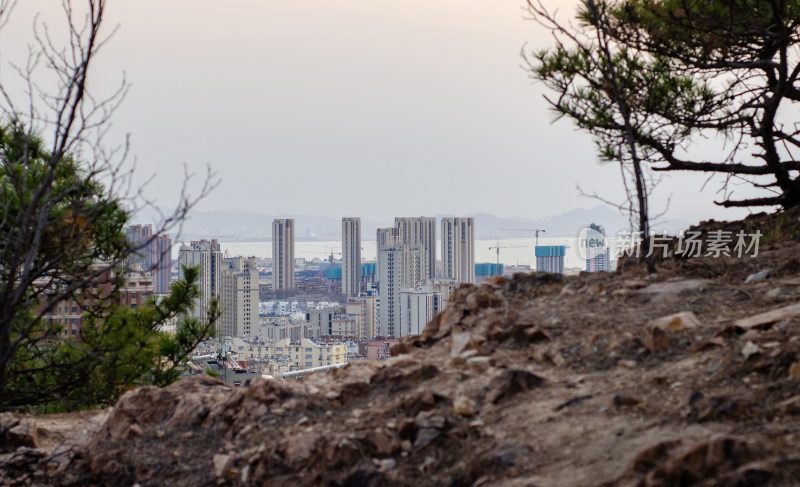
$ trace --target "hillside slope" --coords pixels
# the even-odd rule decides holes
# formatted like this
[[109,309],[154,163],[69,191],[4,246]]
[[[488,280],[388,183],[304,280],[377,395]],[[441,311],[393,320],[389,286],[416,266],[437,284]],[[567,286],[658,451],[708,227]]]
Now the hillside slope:
[[775,216],[759,215],[740,222],[703,224],[702,230],[760,231],[764,234],[758,256],[680,258],[671,256],[659,263],[658,277],[645,276],[639,265],[623,265],[619,273],[570,277],[536,274],[460,287],[421,337],[404,339],[394,350],[396,356],[385,362],[352,364],[345,369],[292,382],[260,381],[245,389],[231,389],[211,377],[193,377],[164,389],[142,388],[127,393],[114,408],[82,423],[36,449],[31,431],[37,421],[53,437],[52,417],[32,418],[7,415],[0,417],[0,485],[335,485],[683,486],[800,485],[800,318],[800,213]]

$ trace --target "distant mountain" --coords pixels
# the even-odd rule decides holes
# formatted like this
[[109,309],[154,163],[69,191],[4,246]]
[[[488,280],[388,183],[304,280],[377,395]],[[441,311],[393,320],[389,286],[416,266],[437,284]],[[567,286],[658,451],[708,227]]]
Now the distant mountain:
[[[306,215],[272,215],[240,210],[221,211],[192,211],[182,227],[180,236],[173,232],[173,240],[180,241],[214,238],[224,241],[254,241],[270,239],[272,222],[275,218],[294,218],[296,226],[296,239],[303,241],[325,241],[341,239],[341,218]],[[581,229],[592,223],[603,225],[608,236],[612,236],[629,227],[627,217],[603,204],[589,209],[573,209],[561,214],[536,219],[508,218],[483,213],[468,215],[475,218],[476,240],[486,240],[535,235],[533,229],[545,229],[544,237],[572,237],[577,235]],[[379,220],[362,218],[362,239],[374,240],[377,228],[393,226],[393,219]],[[689,226],[687,222],[676,220],[663,220],[653,225],[654,230],[674,233]],[[161,218],[157,210],[145,209],[134,216],[133,223],[157,223]],[[437,219],[454,215],[436,214]]]

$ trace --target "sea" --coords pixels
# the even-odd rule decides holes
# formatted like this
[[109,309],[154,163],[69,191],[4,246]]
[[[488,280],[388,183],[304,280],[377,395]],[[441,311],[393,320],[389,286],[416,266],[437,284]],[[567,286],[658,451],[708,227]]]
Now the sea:
[[[498,259],[497,247],[499,247],[499,261],[506,266],[518,265],[535,267],[535,238],[507,238],[500,240],[475,240],[475,263],[496,263]],[[295,241],[295,257],[310,261],[316,258],[324,261],[333,251],[335,260],[340,260],[341,255],[334,252],[341,252],[341,241]],[[232,256],[272,257],[272,246],[270,241],[256,241],[248,242],[236,241],[234,242],[220,242],[221,250]],[[585,268],[585,258],[581,255],[579,238],[539,237],[540,246],[566,245],[565,268]],[[376,241],[362,240],[362,260],[373,261],[377,260]],[[617,239],[609,237],[608,242],[611,249],[612,260],[615,260],[615,254]],[[173,260],[177,260],[180,241],[172,247]],[[441,258],[441,243],[437,240],[437,258]]]

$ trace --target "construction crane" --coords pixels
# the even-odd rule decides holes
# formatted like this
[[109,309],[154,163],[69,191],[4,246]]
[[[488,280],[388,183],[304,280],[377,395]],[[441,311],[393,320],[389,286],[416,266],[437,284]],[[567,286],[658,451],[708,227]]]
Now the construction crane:
[[334,260],[334,255],[342,256],[341,255],[343,254],[340,252],[335,252],[335,248],[331,248],[331,249],[330,253],[326,252],[309,252],[315,254],[320,254],[329,255],[329,262],[332,264]]
[[538,243],[539,233],[543,233],[547,231],[545,229],[541,229],[535,228],[537,229],[501,229],[499,230],[508,231],[518,231],[531,232],[535,232],[535,239],[536,241],[535,246],[538,247]]
[[500,273],[500,249],[511,248],[520,248],[525,246],[500,246],[498,241],[496,246],[491,246],[490,245],[489,250],[496,249],[497,259],[496,271],[499,276]]

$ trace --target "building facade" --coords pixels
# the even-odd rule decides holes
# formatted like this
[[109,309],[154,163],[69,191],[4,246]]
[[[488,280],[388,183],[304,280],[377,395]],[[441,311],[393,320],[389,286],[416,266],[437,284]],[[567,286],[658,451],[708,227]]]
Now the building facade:
[[241,257],[223,258],[222,282],[220,296],[220,304],[222,313],[220,317],[220,332],[222,336],[237,337],[249,336],[259,331],[259,277],[255,257],[245,258]]
[[[133,309],[139,308],[153,298],[152,273],[134,269],[125,270],[123,287],[115,288],[115,273],[106,263],[97,263],[93,270],[98,272],[97,277],[92,281],[91,286],[73,296],[52,304],[49,310],[42,310],[42,322],[59,326],[55,337],[62,339],[81,340],[81,332],[88,311],[95,311],[95,306],[101,302],[107,303],[115,290],[118,294],[117,304]],[[34,282],[34,286],[44,288],[52,286],[53,281],[47,278],[42,278]]]
[[345,305],[345,313],[349,316],[353,316],[357,321],[357,328],[356,337],[360,339],[370,339],[377,335],[377,302],[375,296],[361,296],[359,297],[352,297],[348,299]]
[[295,289],[295,225],[293,219],[274,219],[272,226],[272,272],[273,290],[288,289]]
[[307,309],[305,314],[309,329],[312,330],[318,330],[317,335],[334,335],[333,330],[333,320],[339,315],[345,312],[345,308],[341,306],[333,306],[314,309]]
[[463,218],[452,217],[442,218],[441,225],[442,230],[441,237],[441,246],[442,278],[454,280],[458,282],[475,283],[475,237],[474,218]]
[[422,281],[423,251],[417,246],[413,247],[404,244],[385,247],[378,251],[378,285],[380,301],[378,313],[378,335],[392,337],[403,337],[400,322],[401,289],[409,287],[414,287]]
[[349,297],[356,296],[360,293],[361,287],[361,220],[357,217],[346,217],[342,219],[342,293]]
[[585,272],[592,272],[611,271],[612,269],[610,250],[606,237],[605,229],[600,225],[592,223],[585,231],[581,243],[582,249],[585,252],[586,260]]
[[192,241],[189,245],[182,244],[179,250],[180,278],[184,278],[183,267],[200,267],[200,278],[199,285],[201,292],[200,300],[195,306],[192,315],[205,318],[207,309],[213,299],[218,299],[220,292],[222,273],[222,252],[217,239],[209,240]]
[[399,230],[400,243],[413,247],[419,247],[421,255],[421,276],[423,280],[431,280],[436,278],[436,217],[395,217],[395,227]]
[[143,271],[152,273],[154,293],[159,294],[165,294],[169,293],[170,271],[172,263],[171,252],[171,238],[167,235],[153,235],[151,223],[145,225],[132,225],[126,228],[127,240],[139,248],[137,254],[127,261],[129,266],[138,264]]
[[535,246],[536,266],[536,271],[539,272],[564,274],[564,266],[566,251],[566,246]]

